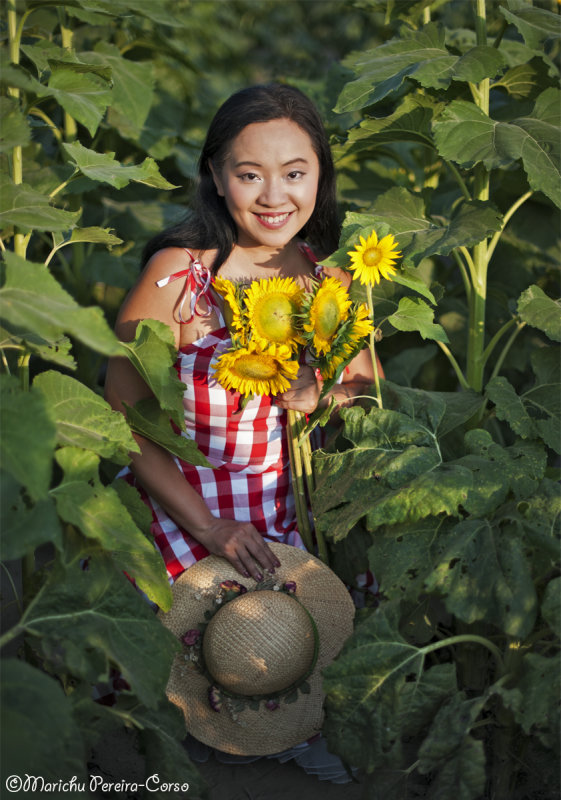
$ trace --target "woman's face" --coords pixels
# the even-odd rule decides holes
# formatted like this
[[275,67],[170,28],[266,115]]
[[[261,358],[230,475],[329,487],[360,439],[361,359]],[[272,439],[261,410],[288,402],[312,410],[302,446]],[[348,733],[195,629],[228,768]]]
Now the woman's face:
[[218,170],[211,166],[217,191],[224,199],[238,230],[238,245],[283,248],[301,230],[311,217],[315,206],[319,176],[319,161],[308,134],[293,121],[285,118],[247,125],[233,141],[223,166]]

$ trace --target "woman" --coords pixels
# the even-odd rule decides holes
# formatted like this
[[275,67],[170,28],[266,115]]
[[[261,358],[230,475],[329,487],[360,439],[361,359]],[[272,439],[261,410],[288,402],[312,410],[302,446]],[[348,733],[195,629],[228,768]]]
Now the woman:
[[[142,454],[132,454],[132,480],[152,510],[154,539],[164,558],[171,581],[193,563],[211,553],[224,557],[243,575],[260,579],[280,565],[266,541],[273,540],[301,547],[291,489],[286,434],[286,409],[310,413],[317,408],[321,388],[312,368],[303,364],[289,390],[274,397],[256,397],[240,410],[240,395],[222,388],[214,379],[215,358],[230,344],[220,297],[212,288],[211,277],[248,282],[264,278],[292,278],[304,288],[310,288],[311,279],[322,275],[310,249],[324,257],[336,248],[339,231],[335,201],[334,170],[326,134],[315,107],[298,89],[276,84],[241,90],[224,103],[211,123],[201,154],[196,212],[183,223],[155,237],[146,247],[143,274],[124,302],[115,329],[122,341],[133,340],[137,323],[144,318],[160,320],[172,329],[178,349],[177,372],[187,387],[184,398],[186,427],[214,468],[198,467],[180,461],[146,438],[136,436]],[[127,359],[112,359],[107,372],[106,397],[115,409],[123,410],[123,402],[132,406],[151,392]],[[339,403],[347,403],[373,381],[369,352],[364,350],[349,365],[341,382],[331,393]],[[348,284],[345,272],[336,276]]]

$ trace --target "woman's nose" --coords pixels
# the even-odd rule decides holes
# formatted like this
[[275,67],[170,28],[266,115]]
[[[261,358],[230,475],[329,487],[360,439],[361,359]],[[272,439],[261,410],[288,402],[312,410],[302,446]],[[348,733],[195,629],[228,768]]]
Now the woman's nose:
[[269,207],[278,207],[286,200],[286,191],[281,181],[277,180],[268,180],[263,183],[259,198],[260,203]]

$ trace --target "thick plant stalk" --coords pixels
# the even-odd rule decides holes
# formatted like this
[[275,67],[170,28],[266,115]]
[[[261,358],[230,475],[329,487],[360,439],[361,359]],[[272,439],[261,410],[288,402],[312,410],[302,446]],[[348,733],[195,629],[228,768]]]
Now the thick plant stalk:
[[[311,460],[311,446],[308,436],[301,437],[303,426],[305,419],[303,413],[288,409],[288,439],[293,488],[299,532],[306,548],[310,553],[315,554],[314,545],[308,510],[308,497],[313,492],[314,484],[313,470]],[[316,538],[319,558],[328,565],[328,553],[326,543],[323,535],[316,531]]]
[[372,323],[373,328],[369,336],[369,348],[372,361],[374,375],[376,395],[377,402],[380,409],[383,408],[377,359],[375,349],[375,334],[376,330],[374,324],[374,315],[371,286],[369,286],[366,293],[370,319]]

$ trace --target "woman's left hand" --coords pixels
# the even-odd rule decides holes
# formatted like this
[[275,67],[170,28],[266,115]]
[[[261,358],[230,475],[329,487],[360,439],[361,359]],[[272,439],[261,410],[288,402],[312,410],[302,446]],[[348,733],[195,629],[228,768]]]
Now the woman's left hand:
[[306,413],[312,413],[317,407],[320,394],[320,390],[314,370],[309,366],[305,365],[301,365],[296,378],[291,384],[290,389],[275,396],[274,400],[275,404],[284,409],[290,409],[300,411]]

